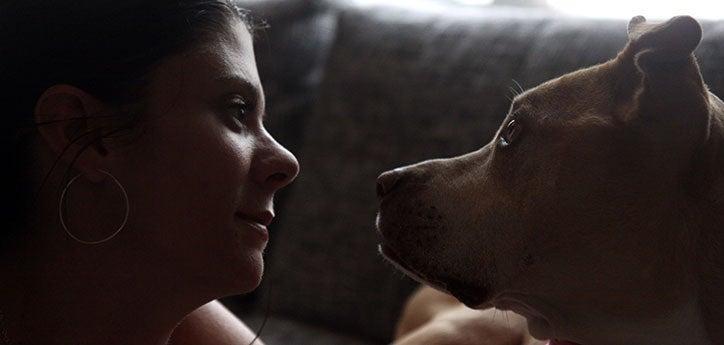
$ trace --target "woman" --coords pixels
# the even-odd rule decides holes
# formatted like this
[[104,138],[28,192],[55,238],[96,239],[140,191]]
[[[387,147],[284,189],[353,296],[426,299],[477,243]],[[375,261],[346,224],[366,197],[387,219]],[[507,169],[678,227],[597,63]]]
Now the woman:
[[[196,344],[241,344],[253,340],[253,334],[214,300],[220,297],[248,292],[258,286],[263,272],[262,254],[268,239],[266,227],[273,219],[273,193],[293,181],[299,169],[295,157],[277,143],[263,127],[264,99],[252,51],[252,31],[247,19],[228,0],[81,0],[25,0],[4,2],[0,11],[0,80],[3,84],[2,153],[6,160],[3,190],[0,278],[0,344],[165,344],[169,342]],[[190,313],[173,337],[173,329]]]

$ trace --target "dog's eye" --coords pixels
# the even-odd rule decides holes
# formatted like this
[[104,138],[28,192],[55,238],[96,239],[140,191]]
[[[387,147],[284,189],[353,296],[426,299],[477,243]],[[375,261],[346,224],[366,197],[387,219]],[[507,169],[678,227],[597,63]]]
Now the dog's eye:
[[501,134],[500,139],[500,147],[506,147],[512,144],[516,139],[516,138],[520,136],[522,129],[521,125],[513,118],[508,124]]

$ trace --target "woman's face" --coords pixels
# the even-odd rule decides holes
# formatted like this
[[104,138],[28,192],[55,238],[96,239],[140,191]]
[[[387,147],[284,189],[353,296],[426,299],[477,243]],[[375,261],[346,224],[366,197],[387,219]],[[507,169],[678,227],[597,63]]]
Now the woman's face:
[[224,293],[235,294],[252,290],[259,284],[263,270],[262,254],[269,238],[263,230],[274,214],[273,201],[274,193],[291,182],[298,173],[298,163],[293,155],[273,139],[263,126],[264,98],[254,58],[251,35],[242,22],[238,22],[226,33],[164,61],[151,73],[140,136],[121,153],[110,169],[127,190],[130,204],[129,227],[117,236],[130,243],[129,254],[143,258],[149,271],[163,272],[171,279],[179,279],[203,289],[224,289]]

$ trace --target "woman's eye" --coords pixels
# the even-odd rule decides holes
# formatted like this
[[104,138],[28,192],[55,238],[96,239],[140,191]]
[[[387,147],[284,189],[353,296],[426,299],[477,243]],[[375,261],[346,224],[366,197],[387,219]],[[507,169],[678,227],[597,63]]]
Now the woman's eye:
[[502,132],[500,138],[500,147],[506,147],[510,145],[519,137],[522,130],[522,126],[515,119],[510,121],[506,127]]
[[247,115],[250,110],[250,108],[248,104],[242,100],[238,99],[233,101],[230,107],[234,117],[239,121],[243,121],[244,117]]

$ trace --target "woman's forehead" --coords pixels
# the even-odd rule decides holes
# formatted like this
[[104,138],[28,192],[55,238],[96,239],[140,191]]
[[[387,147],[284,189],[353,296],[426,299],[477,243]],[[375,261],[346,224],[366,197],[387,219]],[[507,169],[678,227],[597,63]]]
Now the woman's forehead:
[[253,51],[252,37],[245,25],[239,24],[234,26],[227,32],[212,38],[181,54],[172,57],[160,66],[152,79],[161,84],[175,84],[187,89],[193,89],[202,90],[215,87],[220,80],[227,80],[231,78],[242,79],[247,84],[256,88],[261,88]]
[[253,83],[258,82],[258,76],[253,49],[253,43],[251,34],[245,25],[239,21],[239,22],[232,25],[228,31],[220,33],[211,39],[207,40],[199,49],[192,51],[189,57],[194,65],[206,70],[205,75],[214,79],[230,75],[243,76]]

